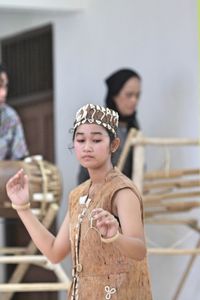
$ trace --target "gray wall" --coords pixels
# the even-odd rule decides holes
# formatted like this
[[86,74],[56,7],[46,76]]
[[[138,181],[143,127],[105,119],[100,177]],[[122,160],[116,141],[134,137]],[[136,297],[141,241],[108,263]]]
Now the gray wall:
[[[139,117],[144,134],[151,136],[198,137],[199,111],[197,77],[197,15],[196,0],[170,0],[166,1],[154,0],[149,1],[139,0],[111,0],[107,1],[97,0],[90,0],[88,7],[85,11],[71,14],[25,13],[0,13],[0,38],[21,30],[44,24],[51,21],[54,25],[55,101],[56,161],[63,175],[65,190],[62,208],[59,215],[59,224],[63,218],[67,204],[66,197],[71,188],[75,186],[78,167],[74,154],[68,151],[67,148],[71,141],[71,135],[67,132],[72,126],[74,113],[80,105],[91,102],[103,104],[105,92],[104,78],[115,69],[122,67],[131,67],[139,71],[143,78],[143,90],[139,108]],[[153,289],[154,300],[169,300],[172,296],[186,261],[183,257],[157,257],[149,258]],[[158,245],[168,245],[185,234],[185,230],[177,228],[172,231],[167,227],[165,231],[155,228],[147,228],[147,234],[151,239],[155,239],[155,232]],[[200,296],[198,285],[199,270],[197,262],[181,296],[181,300],[196,299]],[[186,154],[179,157],[181,164],[191,163],[199,166],[199,154],[191,156]],[[162,165],[163,161],[162,155],[149,154],[154,165]],[[193,245],[197,237],[191,235],[189,248]],[[68,273],[70,268],[67,263]]]

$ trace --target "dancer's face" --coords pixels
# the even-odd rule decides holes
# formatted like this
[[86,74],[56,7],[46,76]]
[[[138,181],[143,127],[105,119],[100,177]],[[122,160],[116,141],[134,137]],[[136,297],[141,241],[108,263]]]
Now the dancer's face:
[[3,106],[6,101],[6,99],[8,91],[8,78],[6,73],[5,72],[1,72],[3,73],[0,73],[0,107]]
[[115,103],[118,111],[121,115],[126,116],[131,116],[134,112],[136,109],[140,95],[141,91],[141,82],[138,78],[134,77],[132,78],[130,78],[124,85],[120,91],[114,98]]
[[76,130],[74,138],[74,147],[77,158],[82,166],[89,169],[94,169],[102,167],[111,161],[111,150],[112,144],[111,146],[110,138],[108,133],[102,126],[94,124],[81,124]]

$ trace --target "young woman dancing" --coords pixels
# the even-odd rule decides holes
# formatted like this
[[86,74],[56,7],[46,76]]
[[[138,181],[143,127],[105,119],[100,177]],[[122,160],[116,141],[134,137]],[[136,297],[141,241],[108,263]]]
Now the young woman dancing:
[[13,208],[17,210],[19,216],[26,227],[32,239],[39,249],[53,263],[59,262],[72,251],[73,266],[72,273],[72,284],[68,299],[75,300],[100,300],[104,299],[133,300],[152,300],[146,256],[146,250],[143,223],[142,199],[132,181],[112,165],[111,158],[119,146],[120,141],[117,135],[118,119],[118,113],[113,110],[89,103],[78,110],[74,123],[73,141],[75,153],[80,164],[88,169],[90,178],[86,181],[72,190],[69,196],[69,208],[63,223],[56,237],[47,230],[32,213],[30,208],[28,178],[22,169],[7,182],[7,192],[12,204]]

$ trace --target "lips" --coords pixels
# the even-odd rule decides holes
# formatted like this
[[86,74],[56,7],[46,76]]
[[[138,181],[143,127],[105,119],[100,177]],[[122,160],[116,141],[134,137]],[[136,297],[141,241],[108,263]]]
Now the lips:
[[81,158],[83,159],[92,159],[93,157],[94,156],[86,155]]

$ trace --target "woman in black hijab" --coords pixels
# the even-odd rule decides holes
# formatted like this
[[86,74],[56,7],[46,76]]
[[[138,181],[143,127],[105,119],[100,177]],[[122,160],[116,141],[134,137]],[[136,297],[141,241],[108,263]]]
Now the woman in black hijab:
[[[111,74],[105,81],[107,88],[107,95],[105,101],[106,107],[113,109],[119,113],[119,124],[118,133],[121,143],[119,148],[117,152],[115,152],[112,158],[113,165],[116,165],[122,151],[129,129],[131,128],[140,129],[139,124],[137,118],[137,111],[136,111],[141,92],[141,77],[136,71],[129,69],[121,69]],[[132,177],[132,151],[129,153],[122,172],[130,178]],[[81,166],[78,176],[78,182],[81,183],[89,178],[86,170]]]
[[107,107],[115,110],[119,113],[120,121],[126,123],[127,128],[134,128],[139,129],[139,125],[136,116],[136,109],[137,105],[141,92],[141,79],[140,75],[136,72],[132,70],[128,69],[122,69],[116,72],[115,72],[108,77],[105,81],[108,89],[107,94],[105,101]]

